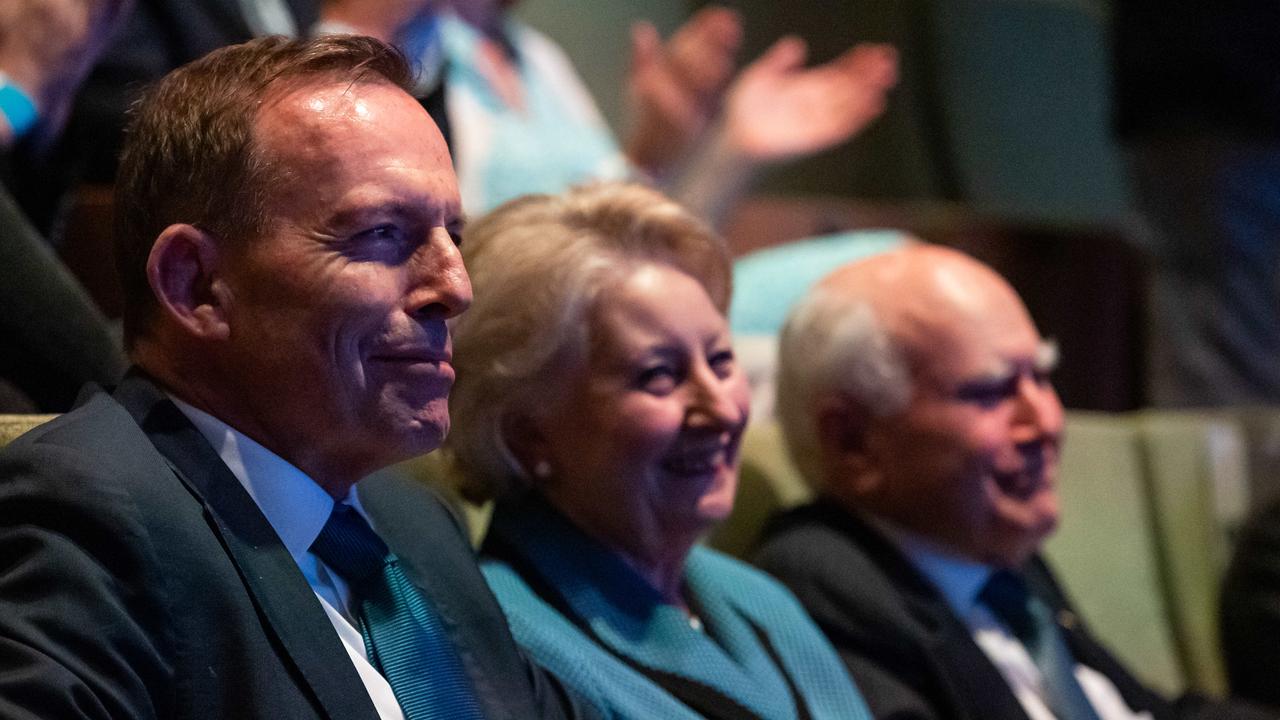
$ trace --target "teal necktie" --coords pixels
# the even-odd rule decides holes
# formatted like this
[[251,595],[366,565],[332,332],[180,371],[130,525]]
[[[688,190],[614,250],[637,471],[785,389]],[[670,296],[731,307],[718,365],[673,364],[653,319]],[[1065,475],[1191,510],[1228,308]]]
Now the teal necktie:
[[988,606],[1010,629],[1027,650],[1041,672],[1044,684],[1047,704],[1059,720],[1098,720],[1098,715],[1075,677],[1075,662],[1054,620],[1052,611],[1043,601],[1029,593],[1025,580],[1010,572],[1001,570],[994,573],[980,594],[978,600]]
[[346,504],[337,504],[310,550],[348,582],[357,601],[361,630],[369,659],[388,681],[407,720],[483,720],[476,695],[434,609],[401,569],[399,562],[361,516]]

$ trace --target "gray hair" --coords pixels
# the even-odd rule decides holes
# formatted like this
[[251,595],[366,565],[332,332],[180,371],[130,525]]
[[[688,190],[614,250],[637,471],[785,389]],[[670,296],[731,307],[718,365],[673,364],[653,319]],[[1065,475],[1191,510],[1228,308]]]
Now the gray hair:
[[499,497],[528,484],[529,475],[507,443],[513,419],[528,418],[562,391],[571,370],[582,366],[589,352],[589,315],[601,294],[647,263],[671,265],[697,279],[721,314],[726,312],[732,284],[729,257],[724,241],[696,217],[660,193],[640,185],[603,183],[578,187],[560,195],[531,195],[504,204],[466,228],[461,249],[473,284],[475,302],[453,325],[457,377],[450,403],[454,429],[446,441],[446,451],[460,475],[462,493],[473,501]]
[[885,329],[872,304],[863,298],[820,285],[794,306],[783,328],[779,344],[776,413],[790,456],[807,483],[817,491],[823,484],[822,452],[817,421],[818,402],[834,394],[842,394],[879,418],[904,410],[909,402],[913,388],[910,365],[905,353]]

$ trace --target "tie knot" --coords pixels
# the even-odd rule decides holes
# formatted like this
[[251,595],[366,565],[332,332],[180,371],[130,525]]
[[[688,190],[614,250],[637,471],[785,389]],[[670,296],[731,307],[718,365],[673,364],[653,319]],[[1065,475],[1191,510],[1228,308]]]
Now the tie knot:
[[1024,644],[1032,644],[1038,635],[1038,625],[1033,613],[1030,594],[1025,580],[1015,573],[1004,570],[994,572],[977,598],[997,615]]
[[319,535],[310,548],[311,552],[340,574],[345,580],[353,585],[360,585],[379,575],[389,555],[387,547],[363,518],[350,506],[343,502],[336,505]]

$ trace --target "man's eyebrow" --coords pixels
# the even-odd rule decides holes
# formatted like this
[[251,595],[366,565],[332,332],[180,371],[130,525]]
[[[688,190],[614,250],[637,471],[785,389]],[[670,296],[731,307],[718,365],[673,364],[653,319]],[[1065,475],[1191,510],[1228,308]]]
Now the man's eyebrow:
[[1001,358],[992,360],[990,364],[963,382],[962,385],[972,385],[1002,381],[1007,379],[1017,371],[1016,363]]
[[461,209],[451,203],[417,202],[398,199],[392,199],[382,202],[375,202],[338,208],[326,220],[331,227],[337,227],[362,221],[373,215],[388,215],[398,217],[430,216],[439,220],[441,225],[452,225],[462,216]]
[[1040,372],[1050,372],[1057,368],[1060,360],[1060,350],[1056,339],[1049,338],[1041,341],[1037,348],[1034,360],[1034,369]]

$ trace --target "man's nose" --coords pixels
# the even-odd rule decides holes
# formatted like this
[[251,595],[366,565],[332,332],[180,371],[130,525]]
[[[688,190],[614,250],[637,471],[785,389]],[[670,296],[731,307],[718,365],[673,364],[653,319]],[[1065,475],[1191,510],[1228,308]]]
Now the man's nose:
[[1025,373],[1019,378],[1014,421],[1018,441],[1029,441],[1047,436],[1056,437],[1061,433],[1063,421],[1063,407],[1052,384],[1029,373]]
[[472,288],[459,249],[444,228],[434,228],[430,239],[420,247],[409,262],[410,284],[407,300],[409,314],[422,319],[445,319],[460,314],[472,303]]

